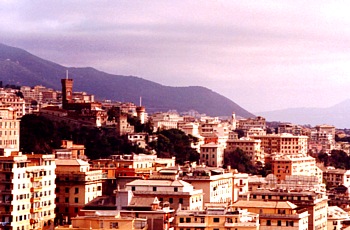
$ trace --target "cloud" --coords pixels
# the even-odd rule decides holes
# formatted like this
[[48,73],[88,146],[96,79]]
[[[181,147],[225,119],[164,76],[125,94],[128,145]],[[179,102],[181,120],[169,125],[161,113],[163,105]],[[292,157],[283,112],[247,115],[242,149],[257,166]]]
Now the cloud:
[[179,1],[87,1],[82,3],[77,1],[43,1],[35,0],[30,2],[22,1],[0,1],[0,24],[1,42],[26,49],[36,55],[69,66],[92,66],[107,72],[128,75],[135,75],[167,85],[202,85],[221,93],[253,112],[272,109],[302,106],[329,106],[346,98],[350,79],[349,61],[350,19],[347,12],[349,4],[345,2],[323,1]]

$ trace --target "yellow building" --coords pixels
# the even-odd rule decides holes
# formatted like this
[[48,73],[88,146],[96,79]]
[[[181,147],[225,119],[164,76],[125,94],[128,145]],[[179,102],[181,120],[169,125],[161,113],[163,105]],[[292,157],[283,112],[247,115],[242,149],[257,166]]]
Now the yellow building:
[[56,184],[57,188],[56,189],[56,214],[61,224],[63,219],[68,219],[68,222],[71,217],[77,216],[80,210],[86,204],[95,198],[102,195],[102,183],[103,175],[102,170],[91,170],[88,162],[78,159],[56,159],[56,166],[57,164],[56,173],[57,177]]
[[2,151],[0,158],[0,218],[3,229],[13,230],[22,229],[28,230],[31,229],[53,229],[55,216],[54,212],[55,206],[55,164],[54,155],[22,155],[21,152],[10,152]]
[[97,230],[108,229],[131,230],[147,230],[147,219],[143,218],[127,217],[121,217],[119,211],[108,210],[108,211],[101,210],[97,211],[92,211],[88,213],[86,211],[85,214],[86,215],[74,217],[72,219],[72,224],[69,226],[54,228],[57,230],[78,229],[83,230],[88,230],[92,229]]
[[246,201],[240,200],[230,206],[236,210],[246,209],[250,212],[259,214],[260,230],[288,229],[291,230],[308,230],[308,217],[309,215],[306,209],[300,209],[294,204],[288,201]]
[[308,151],[308,136],[295,136],[291,134],[285,133],[281,133],[283,134],[276,134],[258,135],[254,135],[249,137],[253,139],[261,140],[261,147],[262,147],[265,154],[279,153],[284,154],[304,154],[306,155]]
[[249,212],[246,210],[234,211],[224,206],[208,207],[204,210],[195,211],[187,210],[182,210],[177,212],[175,218],[175,229],[178,230],[196,229],[207,230],[226,230],[230,229],[241,230],[259,230],[259,214]]
[[286,176],[296,175],[315,176],[318,178],[319,183],[322,183],[323,179],[322,176],[322,172],[316,165],[316,159],[310,156],[299,154],[292,155],[290,154],[286,155],[280,154],[272,157],[271,161],[272,169],[272,173],[276,176],[278,181],[285,180]]

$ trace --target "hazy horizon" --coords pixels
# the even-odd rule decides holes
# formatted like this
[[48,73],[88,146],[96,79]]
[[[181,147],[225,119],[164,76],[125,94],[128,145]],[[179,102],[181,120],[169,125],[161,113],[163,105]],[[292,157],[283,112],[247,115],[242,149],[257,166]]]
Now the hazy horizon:
[[350,17],[347,12],[350,3],[327,1],[214,1],[185,1],[177,2],[169,1],[155,2],[133,1],[84,1],[84,3],[73,1],[28,1],[0,1],[1,20],[0,29],[2,35],[0,43],[24,49],[35,55],[65,66],[84,67],[89,66],[112,74],[133,75],[165,85],[174,86],[184,86],[197,85],[209,88],[227,97],[252,113],[298,107],[330,107],[349,98],[347,91],[350,85],[350,52],[347,43],[350,39]]

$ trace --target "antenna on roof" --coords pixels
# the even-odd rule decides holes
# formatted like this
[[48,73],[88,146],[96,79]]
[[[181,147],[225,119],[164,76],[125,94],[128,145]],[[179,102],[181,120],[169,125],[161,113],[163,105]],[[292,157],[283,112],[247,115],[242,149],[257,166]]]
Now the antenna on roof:
[[142,105],[142,97],[140,97],[140,108]]
[[68,81],[68,68],[66,71],[66,78]]

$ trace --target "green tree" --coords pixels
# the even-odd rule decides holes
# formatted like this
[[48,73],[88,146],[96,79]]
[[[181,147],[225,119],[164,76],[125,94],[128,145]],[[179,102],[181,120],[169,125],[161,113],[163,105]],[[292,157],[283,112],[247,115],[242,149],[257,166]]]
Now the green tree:
[[245,153],[242,149],[238,148],[233,151],[227,152],[226,151],[224,160],[226,166],[231,166],[231,168],[237,169],[239,172],[255,174],[257,173],[257,170],[255,166],[251,160],[249,155]]

